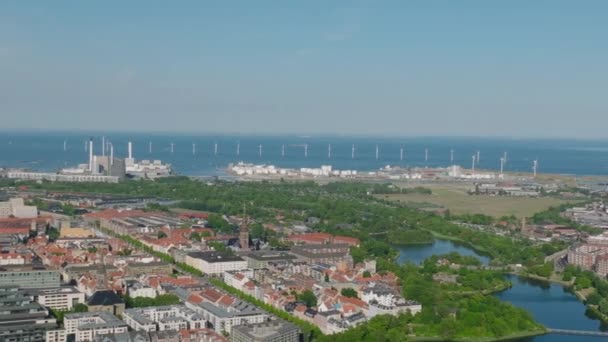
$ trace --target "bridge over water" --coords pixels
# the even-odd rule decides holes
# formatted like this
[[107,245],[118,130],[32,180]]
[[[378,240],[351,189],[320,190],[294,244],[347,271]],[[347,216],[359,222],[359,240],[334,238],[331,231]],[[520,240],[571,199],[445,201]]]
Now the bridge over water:
[[576,330],[558,329],[554,329],[548,328],[549,332],[555,334],[571,335],[586,336],[603,336],[608,337],[608,332],[596,331]]

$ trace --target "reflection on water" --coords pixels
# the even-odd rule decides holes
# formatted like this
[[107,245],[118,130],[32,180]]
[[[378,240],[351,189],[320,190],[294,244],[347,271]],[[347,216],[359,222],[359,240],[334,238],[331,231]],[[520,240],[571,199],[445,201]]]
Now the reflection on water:
[[[507,276],[512,283],[513,287],[495,295],[500,299],[527,310],[539,322],[549,328],[596,331],[608,331],[608,327],[595,318],[592,312],[588,311],[585,305],[579,301],[571,291],[559,285],[535,279],[523,278],[509,275]],[[428,257],[453,252],[457,252],[463,255],[476,256],[486,265],[489,261],[487,257],[478,255],[476,252],[465,246],[456,244],[450,241],[438,240],[433,244],[412,246],[397,246],[400,253],[398,263],[412,262],[418,264]],[[608,341],[607,337],[587,336],[580,336],[549,334],[543,336],[521,339],[516,341],[535,342],[571,342],[575,341],[590,342]]]
[[419,264],[426,259],[434,255],[440,255],[453,252],[457,252],[462,255],[478,257],[485,266],[489,263],[489,258],[485,256],[481,256],[473,250],[463,245],[453,241],[436,239],[433,244],[418,245],[396,246],[394,247],[401,252],[397,261],[399,263],[411,262],[417,264]]

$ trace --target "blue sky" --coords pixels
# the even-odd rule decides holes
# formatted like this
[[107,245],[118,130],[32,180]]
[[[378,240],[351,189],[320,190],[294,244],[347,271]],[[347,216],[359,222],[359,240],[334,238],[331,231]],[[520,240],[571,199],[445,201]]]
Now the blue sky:
[[573,137],[603,137],[608,109],[608,1],[486,1],[174,1],[61,1],[33,2],[0,0],[0,124],[1,128],[209,132],[224,133],[323,133],[387,135],[439,135]]

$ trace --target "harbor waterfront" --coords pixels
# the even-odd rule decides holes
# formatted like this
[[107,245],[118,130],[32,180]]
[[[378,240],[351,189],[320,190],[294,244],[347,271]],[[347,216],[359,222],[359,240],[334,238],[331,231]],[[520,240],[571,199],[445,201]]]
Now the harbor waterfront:
[[504,165],[504,172],[532,172],[533,161],[538,159],[538,173],[585,175],[608,175],[608,140],[538,140],[528,139],[441,137],[395,137],[297,136],[257,136],[141,134],[113,133],[6,132],[0,132],[0,167],[25,168],[40,171],[52,171],[81,164],[89,158],[84,146],[92,136],[98,153],[103,140],[113,146],[115,156],[122,158],[128,156],[128,142],[132,140],[132,153],[138,160],[161,160],[172,165],[175,172],[190,176],[224,176],[227,165],[241,161],[256,164],[270,164],[285,168],[317,168],[323,165],[332,165],[334,169],[366,171],[375,170],[390,165],[405,167],[444,167],[454,164],[467,168],[471,168],[471,157],[479,152],[475,168],[487,170],[500,170],[501,157],[508,156]]
[[[530,312],[536,320],[547,328],[586,331],[607,331],[608,327],[596,319],[589,316],[585,307],[571,291],[558,284],[511,275],[506,275],[513,285],[509,289],[493,294],[498,298]],[[397,262],[401,264],[407,262],[418,264],[430,256],[456,252],[465,255],[478,257],[482,262],[487,263],[487,257],[480,255],[470,248],[452,241],[437,239],[433,244],[394,246],[400,252]],[[545,335],[516,339],[516,341],[527,342],[563,342],[578,341],[589,342],[606,341],[606,336],[593,336],[569,335],[550,333]]]

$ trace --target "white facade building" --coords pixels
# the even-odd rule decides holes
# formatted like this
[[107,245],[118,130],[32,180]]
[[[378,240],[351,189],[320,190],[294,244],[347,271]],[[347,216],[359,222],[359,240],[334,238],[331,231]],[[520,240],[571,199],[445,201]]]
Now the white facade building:
[[5,202],[0,202],[0,218],[14,217],[17,218],[36,218],[38,215],[38,210],[36,206],[25,206],[23,198],[12,198]]
[[162,331],[171,330],[173,331],[198,329],[205,328],[205,321],[202,315],[191,309],[183,305],[177,305],[175,306],[162,306],[142,308],[133,309],[129,309],[124,312],[123,317],[124,321],[134,330],[139,331]]
[[71,310],[77,304],[85,304],[85,294],[79,291],[74,287],[59,287],[55,288],[33,289],[25,291],[32,296],[34,300],[40,304],[49,308],[59,310]]
[[210,327],[219,332],[225,332],[230,334],[233,326],[250,323],[261,323],[267,320],[268,316],[269,315],[252,304],[242,301],[240,301],[225,309],[207,302],[199,304],[194,304],[186,301],[186,305],[193,310],[201,314]]
[[124,322],[108,312],[87,312],[83,313],[66,314],[64,318],[64,325],[67,334],[75,334],[75,342],[88,342],[93,340],[95,336],[103,334],[114,334],[128,331],[128,325]]
[[185,263],[196,268],[202,272],[208,274],[222,274],[226,271],[232,271],[241,270],[247,268],[247,261],[240,257],[218,252],[194,252],[187,255],[186,254]]

